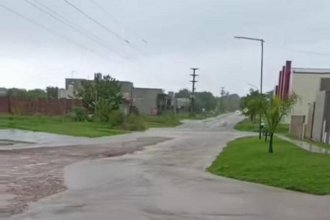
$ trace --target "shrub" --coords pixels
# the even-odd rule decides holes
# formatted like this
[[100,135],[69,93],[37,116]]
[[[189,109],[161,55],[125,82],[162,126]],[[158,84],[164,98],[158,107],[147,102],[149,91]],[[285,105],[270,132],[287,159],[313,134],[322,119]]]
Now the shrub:
[[134,114],[130,114],[127,118],[127,119],[123,124],[122,126],[123,128],[124,129],[132,131],[138,131],[145,130],[145,127],[143,118],[141,116]]
[[73,114],[74,112],[73,119],[76,121],[85,121],[88,117],[88,115],[86,109],[82,107],[76,107],[75,109],[74,107]]
[[124,115],[121,111],[117,110],[115,110],[111,112],[108,116],[108,121],[111,127],[116,127],[122,125],[124,122]]

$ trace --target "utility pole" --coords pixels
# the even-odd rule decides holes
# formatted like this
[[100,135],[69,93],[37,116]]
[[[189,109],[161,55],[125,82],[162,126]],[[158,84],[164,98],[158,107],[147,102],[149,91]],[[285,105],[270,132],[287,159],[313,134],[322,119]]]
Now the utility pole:
[[194,115],[194,106],[195,92],[196,88],[195,87],[195,83],[199,81],[196,81],[196,77],[198,76],[196,73],[197,70],[199,70],[199,68],[191,68],[192,71],[193,69],[193,73],[189,75],[193,76],[192,77],[192,80],[189,82],[192,82],[192,87],[191,102],[191,114]]
[[225,112],[224,103],[224,99],[223,101],[225,93],[224,87],[221,87],[221,92],[220,93],[221,97],[220,101],[221,99],[220,106],[220,113],[224,113]]

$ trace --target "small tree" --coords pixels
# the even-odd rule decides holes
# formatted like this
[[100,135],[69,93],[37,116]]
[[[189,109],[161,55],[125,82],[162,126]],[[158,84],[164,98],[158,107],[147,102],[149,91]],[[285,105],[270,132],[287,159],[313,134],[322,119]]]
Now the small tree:
[[175,95],[176,98],[190,98],[190,94],[191,92],[187,89],[180,89],[179,92],[178,91]]
[[278,125],[284,116],[288,114],[293,106],[296,102],[298,97],[294,94],[283,100],[282,100],[278,97],[264,98],[262,101],[262,110],[265,116],[268,126],[268,130],[270,138],[269,143],[269,147],[268,151],[269,153],[273,153],[273,137],[276,131]]
[[49,87],[46,87],[47,98],[50,99],[58,99],[58,92],[59,88],[57,87],[47,86]]
[[109,115],[113,110],[118,110],[122,101],[122,97],[121,95],[119,82],[115,79],[108,75],[103,76],[99,73],[96,73],[93,81],[82,81],[82,88],[79,90],[77,95],[81,98],[84,107],[87,109],[88,113],[91,113],[97,116],[100,120],[105,122],[109,121]]
[[257,114],[260,113],[261,107],[260,95],[258,90],[256,90],[250,89],[250,93],[245,97],[244,96],[241,100],[242,104],[242,109],[247,109],[247,110],[244,114],[249,117],[252,122],[254,122]]

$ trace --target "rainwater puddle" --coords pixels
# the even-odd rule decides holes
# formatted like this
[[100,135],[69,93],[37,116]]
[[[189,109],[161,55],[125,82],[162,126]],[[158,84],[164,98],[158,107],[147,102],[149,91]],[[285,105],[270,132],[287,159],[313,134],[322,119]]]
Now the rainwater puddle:
[[7,139],[0,139],[0,146],[8,146],[18,144],[32,144],[32,142],[19,141]]

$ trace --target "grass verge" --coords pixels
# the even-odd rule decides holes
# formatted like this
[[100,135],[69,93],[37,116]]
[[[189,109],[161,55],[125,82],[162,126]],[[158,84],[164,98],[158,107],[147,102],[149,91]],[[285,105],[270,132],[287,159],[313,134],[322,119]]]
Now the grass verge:
[[207,170],[214,174],[251,182],[255,182],[297,191],[320,195],[325,195],[330,194],[330,155],[318,154],[308,152],[288,142],[275,138],[274,141],[274,154],[267,153],[267,144],[255,137],[236,139],[228,144],[228,145]]
[[192,117],[187,114],[177,114],[179,115],[167,114],[169,115],[153,116],[149,116],[135,115],[129,116],[125,123],[121,126],[111,127],[109,123],[103,123],[96,121],[81,121],[83,122],[75,121],[69,117],[59,117],[37,116],[22,116],[0,115],[0,129],[5,129],[9,128],[45,132],[68,135],[75,136],[95,137],[116,135],[126,133],[130,131],[139,131],[154,127],[174,127],[180,125],[182,119],[201,119],[207,117],[198,115],[199,116]]
[[106,136],[121,134],[126,133],[126,131],[111,128],[105,124],[94,122],[76,122],[69,118],[61,117],[48,117],[26,116],[0,116],[0,129],[11,128],[27,130],[36,131],[46,132],[60,134],[75,136],[95,137]]
[[[237,130],[242,131],[259,132],[259,121],[251,122],[251,120],[247,118],[236,124],[234,128]],[[277,128],[276,133],[287,134],[288,134],[289,130],[289,125],[287,124],[279,124]]]
[[195,114],[197,115],[192,116],[189,114],[181,114],[183,113],[175,115],[173,114],[166,114],[158,116],[142,116],[146,128],[159,127],[174,127],[179,125],[182,124],[181,121],[186,119],[193,120],[201,120],[210,117],[209,115]]

